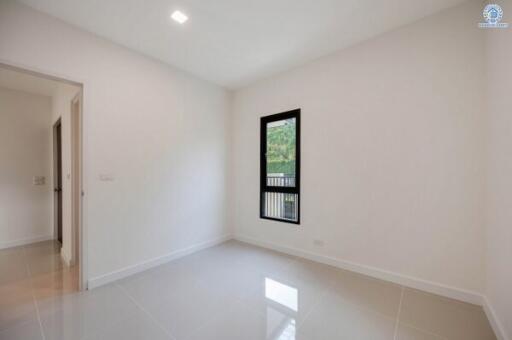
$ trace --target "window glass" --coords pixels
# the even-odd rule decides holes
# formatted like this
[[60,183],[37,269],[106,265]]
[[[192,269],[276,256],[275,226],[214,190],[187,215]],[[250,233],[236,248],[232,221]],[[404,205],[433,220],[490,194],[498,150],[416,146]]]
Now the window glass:
[[267,123],[267,147],[266,151],[267,169],[267,186],[274,186],[295,187],[296,169],[296,118],[276,121]]

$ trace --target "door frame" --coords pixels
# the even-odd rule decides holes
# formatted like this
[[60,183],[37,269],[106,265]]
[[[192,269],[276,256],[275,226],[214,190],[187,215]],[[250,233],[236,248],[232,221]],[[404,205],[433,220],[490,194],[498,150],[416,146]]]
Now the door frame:
[[54,237],[59,241],[62,249],[63,242],[62,238],[63,234],[63,193],[62,191],[63,183],[62,148],[62,122],[60,116],[53,125],[52,131],[53,133],[53,192],[54,212],[53,216],[54,224]]
[[[81,256],[82,250],[81,241],[83,237],[82,232],[82,198],[84,194],[83,189],[83,181],[82,176],[83,172],[82,165],[82,90],[71,100],[70,106],[71,120],[71,177],[72,181],[71,186],[72,200],[71,204],[72,226],[72,264],[78,264],[80,269],[82,265]],[[82,271],[79,271],[79,289],[83,291],[82,284]],[[75,106],[77,109],[75,112]]]
[[87,164],[87,152],[88,148],[87,137],[84,132],[87,131],[87,108],[86,103],[88,83],[83,79],[78,79],[74,76],[58,74],[51,70],[46,69],[42,69],[36,66],[30,66],[7,60],[0,58],[0,67],[52,80],[57,81],[76,86],[81,88],[80,92],[81,100],[80,110],[81,116],[79,131],[81,147],[79,161],[81,172],[81,176],[79,192],[81,193],[79,200],[80,204],[79,225],[78,237],[79,243],[78,249],[79,267],[79,290],[87,290],[89,278],[88,261],[88,226],[87,221],[88,199],[86,188],[88,183],[86,173],[82,170],[85,169],[84,164]]

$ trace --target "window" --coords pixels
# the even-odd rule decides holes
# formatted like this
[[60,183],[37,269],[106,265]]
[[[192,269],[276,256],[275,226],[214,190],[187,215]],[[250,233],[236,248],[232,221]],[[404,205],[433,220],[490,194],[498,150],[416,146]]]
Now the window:
[[300,222],[300,109],[272,115],[261,118],[261,145],[260,156],[261,160],[260,197],[260,217],[263,218],[299,224]]

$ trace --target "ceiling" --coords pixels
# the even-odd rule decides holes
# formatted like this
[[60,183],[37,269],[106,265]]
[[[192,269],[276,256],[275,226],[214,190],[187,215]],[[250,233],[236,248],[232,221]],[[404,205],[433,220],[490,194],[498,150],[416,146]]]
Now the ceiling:
[[55,80],[45,78],[32,74],[15,70],[10,68],[4,67],[0,65],[0,87],[32,94],[51,97],[55,95],[59,89],[59,88],[75,86]]
[[[288,69],[362,41],[460,3],[466,0],[261,0],[35,0],[19,0],[27,5],[132,49],[153,57],[205,79],[231,89],[242,87],[257,80]],[[189,20],[182,26],[170,20],[170,14],[177,8],[189,16]]]

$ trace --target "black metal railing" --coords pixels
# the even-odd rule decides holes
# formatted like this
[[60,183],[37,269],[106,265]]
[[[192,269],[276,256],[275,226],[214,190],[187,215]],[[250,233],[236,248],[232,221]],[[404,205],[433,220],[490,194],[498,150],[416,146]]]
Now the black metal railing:
[[295,187],[295,177],[285,176],[268,176],[267,179],[267,185],[270,186],[293,187]]
[[[293,221],[297,221],[298,217],[298,195],[294,193],[266,192],[264,194],[264,213],[266,217],[288,220]],[[267,179],[267,186],[286,187],[295,187],[295,177],[283,176],[269,176]]]

